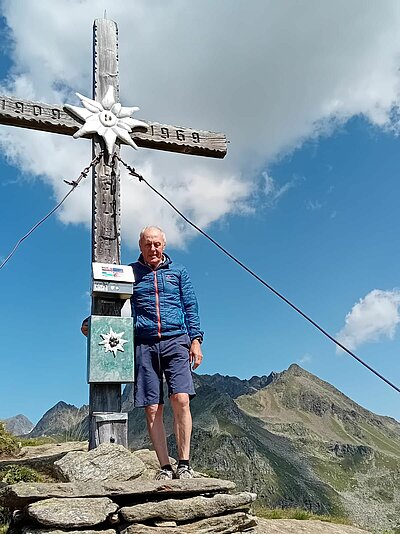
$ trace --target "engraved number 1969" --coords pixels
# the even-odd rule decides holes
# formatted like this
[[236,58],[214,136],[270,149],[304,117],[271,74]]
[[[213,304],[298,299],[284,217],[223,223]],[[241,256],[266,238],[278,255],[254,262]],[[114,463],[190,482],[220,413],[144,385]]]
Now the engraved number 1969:
[[174,137],[179,141],[183,141],[187,140],[194,143],[200,143],[200,136],[198,132],[191,132],[191,136],[187,139],[188,136],[183,129],[177,129],[171,132],[169,128],[164,126],[161,127],[159,133],[157,132],[155,127],[151,124],[151,133],[153,136],[158,134],[161,138],[166,139],[173,139]]

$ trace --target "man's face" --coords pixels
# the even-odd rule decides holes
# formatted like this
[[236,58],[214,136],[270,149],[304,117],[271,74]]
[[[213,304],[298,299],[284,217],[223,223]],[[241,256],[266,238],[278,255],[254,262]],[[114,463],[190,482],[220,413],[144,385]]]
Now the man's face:
[[159,230],[155,229],[147,229],[143,235],[139,243],[140,249],[142,253],[144,259],[146,263],[153,267],[157,267],[162,260],[162,257],[165,246],[165,243],[162,234]]

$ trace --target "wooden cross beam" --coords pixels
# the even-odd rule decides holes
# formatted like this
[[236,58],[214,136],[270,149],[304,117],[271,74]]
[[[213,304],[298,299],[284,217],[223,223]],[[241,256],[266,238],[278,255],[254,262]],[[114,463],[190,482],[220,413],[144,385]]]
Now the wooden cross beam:
[[[104,140],[97,135],[92,135],[92,146],[94,155],[101,156],[93,171],[92,202],[92,262],[120,264],[120,185],[118,161],[107,153]],[[147,123],[148,128],[134,129],[130,135],[137,146],[160,150],[219,158],[223,158],[227,151],[227,142],[224,134],[143,121]],[[15,126],[68,135],[73,135],[83,124],[64,107],[28,101],[0,95],[0,124]],[[118,59],[118,32],[116,23],[107,19],[96,19],[93,28],[93,99],[101,103],[111,85],[114,90],[115,99],[119,102]],[[91,419],[89,429],[89,447],[93,448],[95,444],[94,412],[121,412],[121,384],[90,384],[89,402]],[[92,302],[92,315],[119,316],[121,312],[122,301],[109,298],[93,297]],[[126,445],[126,428],[115,441]],[[115,152],[118,156],[120,148],[118,143],[115,148]]]
[[[144,120],[148,125],[148,130],[134,130],[130,135],[138,147],[217,158],[224,158],[227,152],[227,142],[225,134],[157,123]],[[73,136],[81,126],[79,120],[67,110],[58,105],[53,105],[0,95],[0,124],[13,126]]]

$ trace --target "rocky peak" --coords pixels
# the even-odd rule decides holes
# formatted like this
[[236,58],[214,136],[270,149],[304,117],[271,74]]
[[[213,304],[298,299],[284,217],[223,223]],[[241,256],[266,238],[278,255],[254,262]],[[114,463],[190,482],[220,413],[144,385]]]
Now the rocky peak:
[[21,414],[12,417],[4,420],[5,427],[7,431],[16,436],[21,436],[27,434],[32,430],[34,426],[32,422],[25,416]]
[[264,375],[260,377],[258,376],[253,376],[249,379],[240,379],[234,376],[228,376],[217,373],[213,375],[195,375],[195,379],[196,387],[199,387],[205,384],[216,389],[220,392],[228,395],[232,398],[236,398],[242,395],[253,393],[265,387],[275,379],[277,373],[272,373],[268,376]]
[[31,438],[43,435],[58,436],[63,436],[74,431],[88,413],[88,406],[83,406],[78,409],[75,405],[69,404],[63,401],[60,401],[46,412],[30,433]]

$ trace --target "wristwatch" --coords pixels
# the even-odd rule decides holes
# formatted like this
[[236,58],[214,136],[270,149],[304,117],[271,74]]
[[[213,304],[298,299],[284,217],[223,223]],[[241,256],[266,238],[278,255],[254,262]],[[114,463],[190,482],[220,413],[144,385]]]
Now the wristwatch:
[[193,340],[198,340],[201,345],[203,341],[203,338],[200,336],[197,337],[196,337],[192,340],[195,341]]

